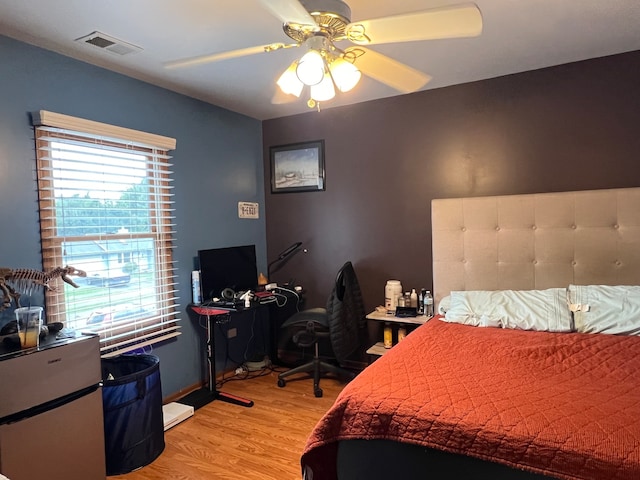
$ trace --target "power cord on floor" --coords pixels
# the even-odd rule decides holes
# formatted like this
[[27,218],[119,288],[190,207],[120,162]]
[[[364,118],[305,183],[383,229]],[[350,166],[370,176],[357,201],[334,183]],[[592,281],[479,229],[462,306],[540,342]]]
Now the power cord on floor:
[[[272,373],[278,373],[282,372],[269,363],[268,365],[258,370],[250,371],[244,367],[240,373],[236,373],[235,375],[220,379],[216,384],[218,388],[231,381],[249,380],[250,379],[266,376]],[[242,367],[237,367],[236,371]],[[286,371],[285,369],[281,371]]]

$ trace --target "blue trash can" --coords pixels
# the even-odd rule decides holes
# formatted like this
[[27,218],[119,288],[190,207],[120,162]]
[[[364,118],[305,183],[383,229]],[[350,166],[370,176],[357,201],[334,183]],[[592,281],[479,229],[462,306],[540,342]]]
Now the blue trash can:
[[149,464],[161,454],[165,447],[162,408],[162,395],[159,366],[159,360],[155,355],[122,355],[114,358],[102,359],[101,363],[103,383],[103,404],[105,439],[106,472],[108,476],[127,473]]

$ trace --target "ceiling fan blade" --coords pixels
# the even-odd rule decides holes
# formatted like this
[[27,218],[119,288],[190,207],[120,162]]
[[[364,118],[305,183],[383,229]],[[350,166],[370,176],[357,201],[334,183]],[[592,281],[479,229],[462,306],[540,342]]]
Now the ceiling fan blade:
[[354,64],[362,73],[403,93],[408,93],[416,91],[430,81],[432,77],[409,66],[377,52],[361,47],[350,47],[345,52],[345,56],[353,55],[357,57]]
[[250,47],[241,49],[198,56],[188,58],[164,63],[164,68],[173,69],[195,66],[213,62],[235,58],[261,53],[269,52],[283,48],[287,48],[297,46],[297,44],[287,45],[280,43],[275,43],[267,45]]
[[317,25],[314,19],[298,0],[260,0],[260,3],[276,17],[280,19],[284,23],[293,23],[301,25],[309,25],[317,28]]
[[346,34],[348,39],[357,44],[375,44],[405,42],[462,37],[472,37],[480,35],[482,31],[482,16],[478,7],[474,4],[463,4],[450,7],[444,7],[413,13],[356,22],[349,24],[346,28]]

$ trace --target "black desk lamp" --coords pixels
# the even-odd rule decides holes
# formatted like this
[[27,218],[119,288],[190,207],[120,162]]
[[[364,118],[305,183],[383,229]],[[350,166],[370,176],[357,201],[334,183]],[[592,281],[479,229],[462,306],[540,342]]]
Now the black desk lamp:
[[267,277],[268,281],[271,281],[271,267],[276,263],[281,262],[292,255],[299,250],[302,245],[302,242],[296,242],[280,253],[278,257],[267,265]]

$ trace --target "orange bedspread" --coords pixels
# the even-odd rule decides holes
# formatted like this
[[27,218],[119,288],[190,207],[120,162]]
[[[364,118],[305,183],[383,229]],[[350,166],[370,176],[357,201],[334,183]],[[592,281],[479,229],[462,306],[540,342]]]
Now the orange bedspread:
[[301,459],[303,470],[311,468],[314,480],[335,480],[337,441],[345,439],[391,439],[471,456],[562,479],[640,480],[640,337],[593,334],[560,334],[473,327],[447,323],[434,319],[414,331],[401,343],[366,369],[348,385],[311,434]]

